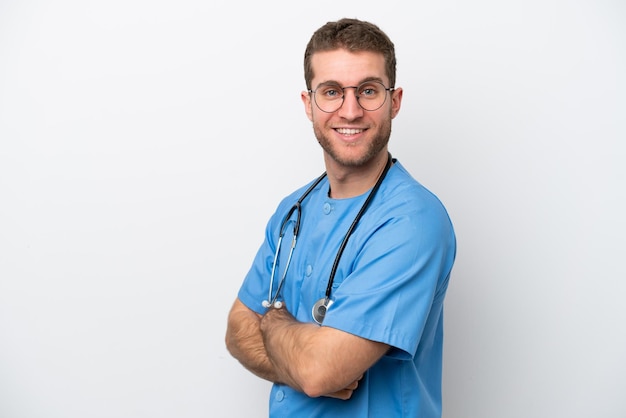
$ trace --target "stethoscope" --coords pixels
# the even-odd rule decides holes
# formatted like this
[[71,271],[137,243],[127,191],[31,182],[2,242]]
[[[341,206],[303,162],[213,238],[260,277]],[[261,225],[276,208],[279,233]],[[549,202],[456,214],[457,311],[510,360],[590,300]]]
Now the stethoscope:
[[[268,298],[261,303],[263,307],[268,308],[272,306],[277,309],[282,308],[283,302],[278,299],[283,286],[295,247],[300,227],[302,208],[302,202],[326,176],[326,172],[321,174],[290,209],[282,221],[271,271]],[[315,322],[321,325],[328,309],[334,302],[330,299],[334,278],[340,259],[349,239],[357,224],[365,212],[370,202],[379,188],[390,167],[395,160],[388,154],[387,164],[356,216],[344,237],[335,258],[328,281],[325,296],[316,302],[312,309],[312,316]],[[292,240],[288,255],[286,264],[277,287],[276,293],[272,296],[273,285],[277,268],[278,259],[286,227],[295,211],[296,217],[294,224]]]

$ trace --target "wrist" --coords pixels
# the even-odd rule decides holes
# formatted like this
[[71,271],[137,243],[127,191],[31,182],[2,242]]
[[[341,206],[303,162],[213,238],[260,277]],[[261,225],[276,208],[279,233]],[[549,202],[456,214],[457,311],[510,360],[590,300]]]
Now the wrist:
[[266,328],[279,321],[290,320],[295,320],[292,315],[288,311],[284,303],[282,303],[277,306],[273,304],[269,307],[261,319],[261,329]]

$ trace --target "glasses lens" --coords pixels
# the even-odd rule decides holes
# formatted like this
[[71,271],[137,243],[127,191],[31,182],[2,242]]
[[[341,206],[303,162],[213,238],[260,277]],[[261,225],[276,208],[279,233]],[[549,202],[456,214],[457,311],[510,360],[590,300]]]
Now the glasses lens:
[[334,112],[340,108],[343,102],[343,98],[344,92],[342,88],[338,85],[320,85],[314,93],[314,98],[316,103],[320,110],[325,112],[330,113]]
[[373,81],[363,83],[356,87],[343,87],[333,84],[321,85],[313,92],[315,101],[318,108],[324,112],[331,113],[335,112],[343,105],[345,92],[346,89],[355,89],[355,93],[358,103],[364,110],[371,111],[379,109],[385,102],[388,90],[382,83]]
[[362,108],[369,111],[373,111],[379,109],[384,103],[386,99],[386,95],[387,91],[383,84],[379,82],[366,82],[358,86],[357,93],[358,101]]

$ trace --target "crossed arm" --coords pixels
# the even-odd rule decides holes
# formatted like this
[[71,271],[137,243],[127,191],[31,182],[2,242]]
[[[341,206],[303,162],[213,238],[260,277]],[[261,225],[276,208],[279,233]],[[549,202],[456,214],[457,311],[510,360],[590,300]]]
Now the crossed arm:
[[236,299],[229,314],[226,338],[226,345],[231,355],[240,361],[243,366],[259,377],[273,382],[285,384],[312,397],[326,396],[344,399],[349,399],[365,371],[386,353],[389,347],[385,344],[365,339],[333,328],[299,322],[285,309],[271,309],[264,315],[259,315],[244,305],[240,300]]

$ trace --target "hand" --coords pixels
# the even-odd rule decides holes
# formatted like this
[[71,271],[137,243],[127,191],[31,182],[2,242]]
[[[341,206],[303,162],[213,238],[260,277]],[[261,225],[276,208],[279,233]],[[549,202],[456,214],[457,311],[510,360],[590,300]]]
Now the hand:
[[273,306],[268,309],[264,315],[258,315],[260,319],[260,327],[262,332],[266,331],[273,325],[279,323],[296,323],[296,320],[287,309],[287,308],[283,301],[283,304],[281,308],[274,308]]
[[335,398],[337,399],[346,400],[350,399],[354,391],[357,389],[359,381],[362,379],[363,375],[360,376],[360,377],[345,388],[336,392],[325,395],[327,397]]

